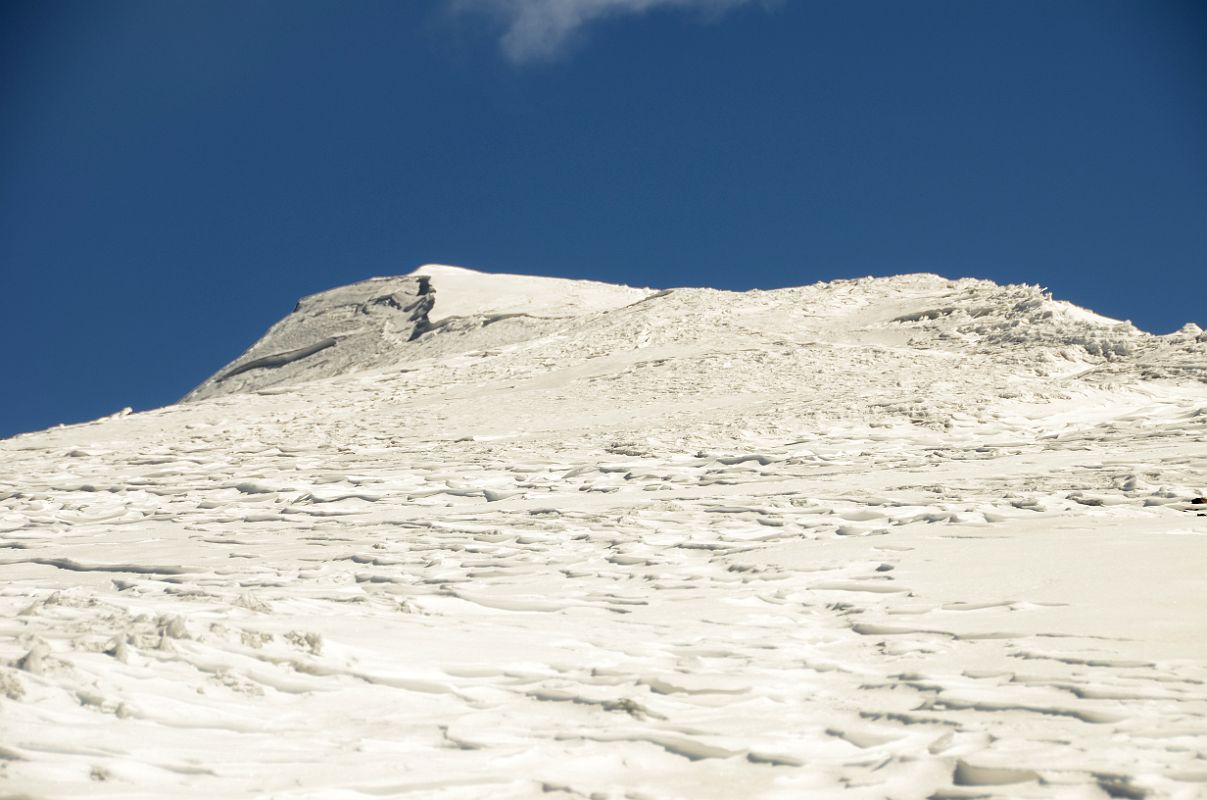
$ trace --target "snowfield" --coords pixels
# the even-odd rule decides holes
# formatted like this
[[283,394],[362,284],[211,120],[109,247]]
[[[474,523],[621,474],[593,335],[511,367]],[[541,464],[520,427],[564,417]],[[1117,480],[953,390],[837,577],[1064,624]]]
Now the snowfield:
[[0,794],[6,797],[173,798],[1205,798],[1207,786],[1207,506],[1190,501],[1207,493],[1207,336],[1194,325],[1161,337],[1052,299],[1038,288],[915,274],[771,291],[652,290],[431,266],[314,295],[178,405],[0,440]]

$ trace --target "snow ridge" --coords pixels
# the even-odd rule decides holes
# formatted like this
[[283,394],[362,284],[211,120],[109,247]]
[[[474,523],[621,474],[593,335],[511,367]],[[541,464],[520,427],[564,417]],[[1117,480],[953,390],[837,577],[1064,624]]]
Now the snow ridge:
[[[832,339],[941,351],[976,351],[1007,360],[1059,359],[1088,366],[1143,355],[1145,364],[1194,371],[1195,348],[1170,346],[1200,343],[1151,336],[1132,326],[1056,300],[1038,286],[1000,286],[989,281],[970,279],[954,281],[928,274],[849,280],[764,292],[735,293],[701,289],[649,290],[584,281],[482,273],[458,267],[430,264],[402,277],[376,278],[303,298],[294,310],[245,353],[191,392],[185,401],[336,377],[354,371],[403,366],[413,359],[568,336],[585,347],[579,354],[559,349],[559,357],[575,360],[583,355],[690,341],[704,327],[725,329],[736,316],[766,335],[781,330],[785,320],[827,320],[822,336]],[[673,295],[675,302],[635,308],[640,303]]]

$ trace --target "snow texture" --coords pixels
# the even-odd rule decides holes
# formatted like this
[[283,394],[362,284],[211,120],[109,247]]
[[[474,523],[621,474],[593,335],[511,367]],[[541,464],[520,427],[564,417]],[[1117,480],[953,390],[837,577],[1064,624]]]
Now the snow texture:
[[1161,337],[1052,299],[1039,288],[914,274],[744,294],[702,289],[651,290],[433,266],[311,295],[244,354],[173,406],[0,440],[0,788],[5,796],[117,798],[972,798],[1193,798],[1207,796],[1207,503],[1192,502],[1207,493],[1207,337],[1194,325]]

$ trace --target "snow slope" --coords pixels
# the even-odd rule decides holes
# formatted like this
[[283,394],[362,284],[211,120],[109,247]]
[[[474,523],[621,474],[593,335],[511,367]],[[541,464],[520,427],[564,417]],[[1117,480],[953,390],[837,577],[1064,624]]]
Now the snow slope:
[[1037,288],[915,274],[744,294],[692,288],[661,291],[427,267],[314,295],[179,405],[0,441],[0,787],[15,797],[360,797],[1009,798],[1202,797],[1207,790],[1207,615],[1203,614],[1207,519],[1190,500],[1207,492],[1207,337],[1193,326],[1160,338],[1052,299]]

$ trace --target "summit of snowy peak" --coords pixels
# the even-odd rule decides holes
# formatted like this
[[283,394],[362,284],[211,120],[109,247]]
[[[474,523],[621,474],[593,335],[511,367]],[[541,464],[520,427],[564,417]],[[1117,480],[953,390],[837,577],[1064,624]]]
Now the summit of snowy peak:
[[498,355],[503,349],[521,347],[545,364],[567,368],[606,356],[619,363],[640,354],[674,359],[686,376],[699,353],[820,343],[837,348],[904,348],[936,354],[981,353],[1006,363],[1031,363],[1051,359],[1081,370],[1102,361],[1118,361],[1125,369],[1141,355],[1164,366],[1201,361],[1201,344],[1190,337],[1166,340],[1055,298],[1037,285],[1000,285],[984,279],[951,279],[928,273],[837,280],[790,288],[736,292],[692,287],[658,291],[584,280],[480,272],[455,266],[425,265],[404,276],[375,278],[308,296],[240,357],[201,384],[186,399],[268,390],[365,370],[404,367],[429,359],[447,359],[475,353]]
[[[352,371],[386,365],[416,354],[404,346],[439,330],[461,334],[455,341],[441,343],[453,349],[472,349],[477,345],[494,345],[528,337],[536,329],[548,327],[548,322],[614,310],[647,298],[653,290],[582,280],[489,273],[448,265],[425,265],[404,276],[376,277],[310,295],[299,300],[293,312],[270,328],[251,348],[189,393],[185,401],[331,377]],[[488,336],[479,334],[486,326],[493,326]]]
[[455,266],[433,264],[420,267],[408,275],[413,278],[428,277],[436,298],[428,319],[433,324],[450,318],[512,314],[523,314],[538,317],[564,317],[611,310],[643,299],[650,294],[651,290],[593,281],[537,276],[482,272]]

